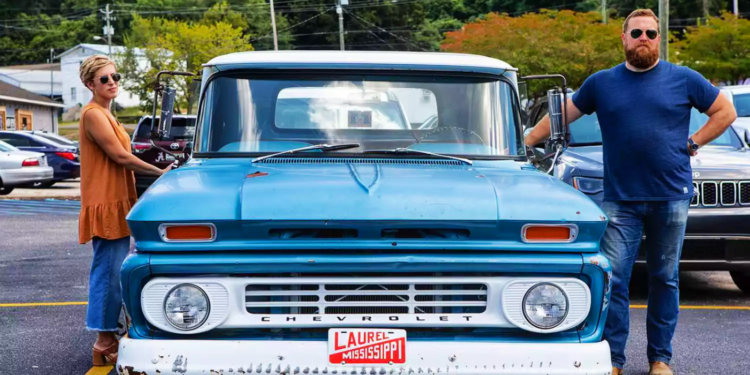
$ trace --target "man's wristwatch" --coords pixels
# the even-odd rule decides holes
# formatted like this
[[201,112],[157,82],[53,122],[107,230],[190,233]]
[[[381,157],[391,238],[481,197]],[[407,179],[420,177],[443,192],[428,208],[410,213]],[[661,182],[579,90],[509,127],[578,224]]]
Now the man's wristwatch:
[[688,140],[688,144],[690,149],[694,152],[698,150],[699,149],[699,145],[693,141],[692,137],[691,136]]

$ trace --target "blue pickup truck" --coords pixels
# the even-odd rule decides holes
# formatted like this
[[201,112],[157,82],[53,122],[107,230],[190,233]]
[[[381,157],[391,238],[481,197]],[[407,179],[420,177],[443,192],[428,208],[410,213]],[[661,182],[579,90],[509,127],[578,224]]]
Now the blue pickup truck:
[[[203,67],[196,131],[187,163],[157,179],[144,193],[126,218],[135,239],[135,251],[126,258],[121,275],[129,332],[121,341],[116,369],[122,374],[352,374],[608,374],[611,370],[609,344],[601,336],[608,309],[611,267],[598,246],[608,221],[601,209],[580,191],[533,168],[530,150],[523,146],[517,70],[503,61],[480,56],[440,53],[372,52],[246,52],[216,57]],[[153,137],[168,136],[173,90],[163,86],[162,121]]]

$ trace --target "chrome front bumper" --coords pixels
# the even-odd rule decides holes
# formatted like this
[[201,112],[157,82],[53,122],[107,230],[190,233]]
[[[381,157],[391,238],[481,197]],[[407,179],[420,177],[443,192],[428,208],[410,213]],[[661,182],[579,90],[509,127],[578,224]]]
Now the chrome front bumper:
[[326,341],[276,341],[200,340],[137,340],[125,338],[121,340],[116,368],[120,375],[167,373],[211,375],[215,374],[262,375],[416,375],[455,374],[459,375],[478,374],[513,374],[556,375],[593,374],[608,375],[611,371],[610,349],[606,341],[589,344],[523,343],[504,343],[447,341],[433,342],[419,341],[407,342],[406,365],[363,366],[328,364],[328,345]]

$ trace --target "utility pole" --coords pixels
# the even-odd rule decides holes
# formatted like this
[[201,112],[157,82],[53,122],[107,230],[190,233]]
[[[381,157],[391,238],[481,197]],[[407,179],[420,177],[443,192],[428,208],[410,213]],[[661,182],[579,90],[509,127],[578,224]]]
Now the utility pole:
[[669,43],[669,0],[659,0],[659,6],[658,10],[659,16],[659,32],[661,36],[660,51],[660,59],[668,62],[669,53],[668,49]]
[[708,22],[709,12],[709,5],[708,1],[710,0],[702,0],[703,10],[704,21],[707,25]]
[[[111,26],[110,21],[115,18],[111,16],[114,11],[110,11],[109,4],[106,4],[104,11],[100,10],[104,15],[104,19],[106,22],[106,26],[104,29],[104,35],[106,36],[108,45],[108,58],[112,59],[112,48],[111,38],[114,32]],[[114,99],[110,105],[112,113],[116,116],[116,105]]]
[[273,32],[274,42],[274,50],[277,51],[278,49],[278,39],[275,18],[274,1],[270,0],[270,4],[271,18]]
[[604,24],[606,24],[608,23],[607,4],[607,0],[602,0],[602,19]]
[[50,56],[49,60],[50,66],[50,99],[52,99],[54,95],[53,82],[53,66],[52,68],[54,57],[54,49],[50,47]]
[[345,50],[344,39],[344,33],[343,28],[344,30],[343,21],[343,12],[342,5],[348,5],[348,0],[339,0],[337,4],[336,9],[338,15],[339,25],[339,34],[340,46],[340,50],[343,51]]
[[[50,70],[50,100],[53,100],[54,94],[54,84],[53,75],[54,71],[53,67],[54,61],[54,49],[50,48],[49,68]],[[55,121],[55,111],[53,110],[51,115],[52,125],[52,132],[56,134],[58,133],[58,129],[55,126],[56,122]],[[62,69],[62,63],[61,66]],[[61,97],[62,99],[62,94]]]
[[738,0],[734,0],[733,3],[733,8],[734,14],[737,18],[739,16],[738,7]]

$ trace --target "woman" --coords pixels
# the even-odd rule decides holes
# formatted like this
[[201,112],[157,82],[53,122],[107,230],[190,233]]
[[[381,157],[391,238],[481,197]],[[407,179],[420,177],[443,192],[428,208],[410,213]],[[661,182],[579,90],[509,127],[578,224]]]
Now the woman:
[[81,81],[93,94],[92,100],[82,109],[79,126],[81,173],[81,210],[79,218],[79,241],[82,245],[92,240],[94,249],[89,282],[89,297],[86,320],[88,330],[98,332],[98,338],[93,347],[93,365],[100,366],[116,362],[119,343],[115,335],[122,304],[119,270],[130,247],[130,232],[125,219],[136,200],[136,193],[133,171],[158,177],[172,168],[170,166],[162,170],[140,160],[131,153],[130,137],[123,127],[109,112],[110,102],[117,96],[120,77],[113,61],[102,55],[88,57],[81,65],[79,72]]

